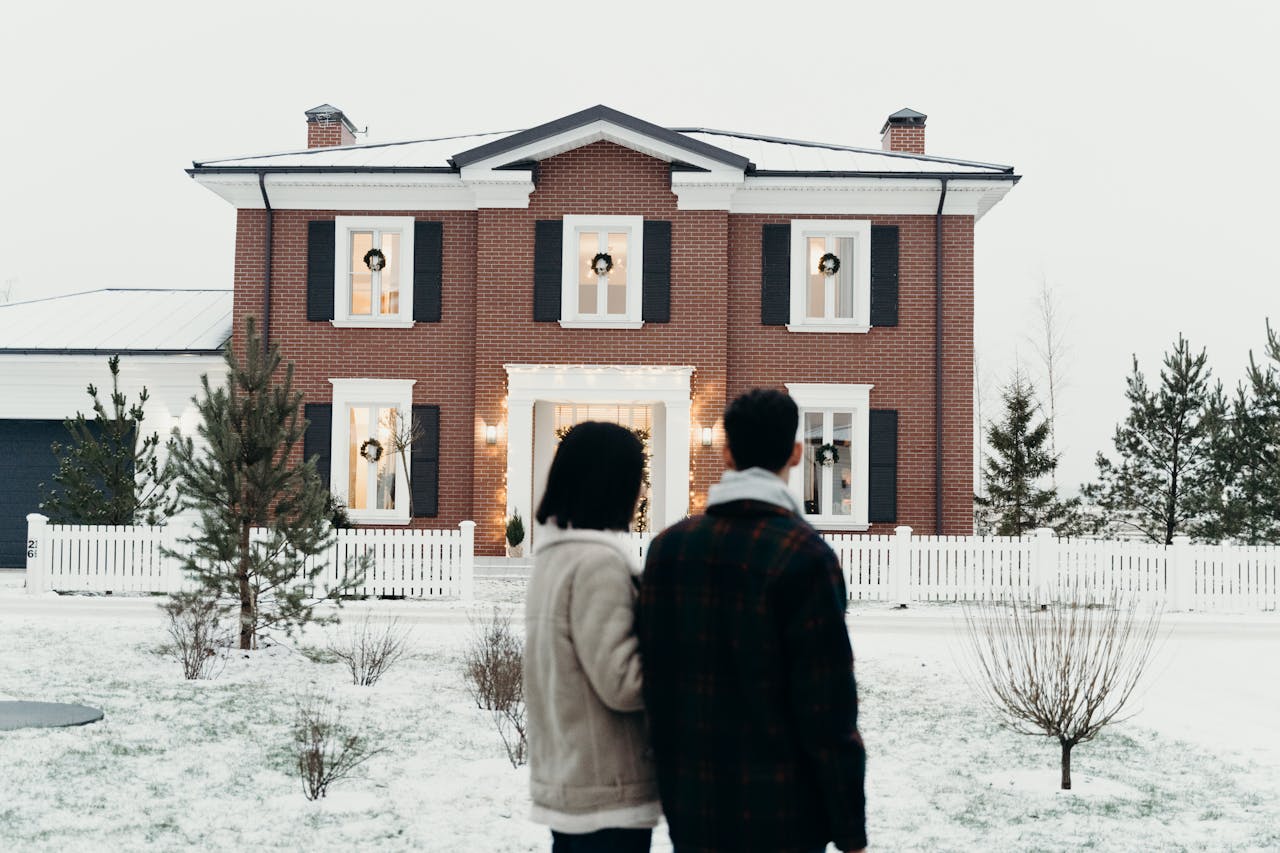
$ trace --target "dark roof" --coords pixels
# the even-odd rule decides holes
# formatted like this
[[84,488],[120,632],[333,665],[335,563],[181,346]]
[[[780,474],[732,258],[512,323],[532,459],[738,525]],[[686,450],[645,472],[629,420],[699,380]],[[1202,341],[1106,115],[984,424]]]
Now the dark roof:
[[739,169],[748,169],[752,165],[747,158],[729,151],[686,137],[679,133],[602,105],[598,105],[454,155],[451,162],[458,168],[514,150],[524,146],[597,121],[607,121],[653,138],[702,157]]

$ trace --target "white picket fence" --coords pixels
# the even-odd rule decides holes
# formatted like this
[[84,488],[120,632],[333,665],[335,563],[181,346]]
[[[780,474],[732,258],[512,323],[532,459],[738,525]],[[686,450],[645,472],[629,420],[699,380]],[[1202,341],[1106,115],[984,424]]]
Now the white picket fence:
[[[179,541],[191,531],[179,525],[160,527],[132,526],[90,526],[50,524],[42,514],[28,515],[27,590],[31,592],[56,591],[60,592],[165,593],[193,587],[176,560],[164,551],[183,551]],[[399,596],[424,599],[457,598],[470,601],[474,591],[474,521],[462,521],[457,530],[391,529],[354,529],[337,531],[332,547],[311,559],[324,565],[312,588],[317,592],[337,586],[352,559],[368,554],[372,559],[363,581],[352,594],[374,596]]]

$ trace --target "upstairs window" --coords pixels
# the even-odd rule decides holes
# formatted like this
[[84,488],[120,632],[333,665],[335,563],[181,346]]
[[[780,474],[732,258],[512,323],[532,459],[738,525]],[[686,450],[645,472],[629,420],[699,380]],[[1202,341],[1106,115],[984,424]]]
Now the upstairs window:
[[604,217],[566,216],[564,220],[562,302],[561,324],[566,327],[593,328],[637,328],[641,326],[642,292],[641,260],[643,256],[643,218],[639,216]]
[[865,332],[870,328],[870,294],[871,222],[860,220],[793,220],[791,224],[791,304],[789,329],[793,331],[826,332],[832,331]]
[[336,217],[334,325],[396,327],[412,325],[414,219],[410,217]]

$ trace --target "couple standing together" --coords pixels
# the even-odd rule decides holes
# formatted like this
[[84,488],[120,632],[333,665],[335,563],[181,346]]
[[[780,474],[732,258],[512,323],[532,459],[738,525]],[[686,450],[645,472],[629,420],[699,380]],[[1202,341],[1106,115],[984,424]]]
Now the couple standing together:
[[639,497],[645,455],[640,441],[620,425],[592,422],[577,425],[564,437],[552,464],[537,519],[544,526],[527,595],[525,676],[533,819],[552,829],[554,853],[648,851],[653,828],[664,813],[675,851],[755,851],[810,853],[832,842],[842,852],[865,849],[864,750],[859,733],[852,653],[845,622],[846,590],[837,557],[804,518],[784,479],[802,457],[796,404],[779,391],[754,390],[735,399],[724,414],[727,472],[709,492],[706,513],[675,525],[653,539],[639,580],[617,532],[627,530]]

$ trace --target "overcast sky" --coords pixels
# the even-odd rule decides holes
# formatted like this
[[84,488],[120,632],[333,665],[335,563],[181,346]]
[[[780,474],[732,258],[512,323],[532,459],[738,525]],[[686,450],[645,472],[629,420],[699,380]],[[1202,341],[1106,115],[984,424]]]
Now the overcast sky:
[[1024,179],[977,227],[977,348],[990,402],[1017,359],[1034,370],[1035,294],[1046,279],[1060,297],[1071,352],[1060,407],[1061,481],[1070,485],[1093,476],[1093,459],[1125,412],[1123,388],[1132,353],[1154,377],[1160,355],[1181,333],[1208,352],[1216,373],[1234,385],[1251,349],[1261,349],[1267,316],[1280,323],[1280,170],[1276,169],[1279,14],[1275,3],[1083,2],[1055,4],[958,2],[510,3],[236,2],[214,3],[23,3],[7,7],[0,42],[4,131],[0,145],[0,294],[8,283],[16,300],[104,287],[230,287],[234,209],[183,174],[190,160],[305,147],[304,110],[327,101],[342,108],[372,142],[528,127],[599,102],[668,126],[703,126],[875,147],[884,116],[906,105],[928,114],[928,153],[1013,164]]

